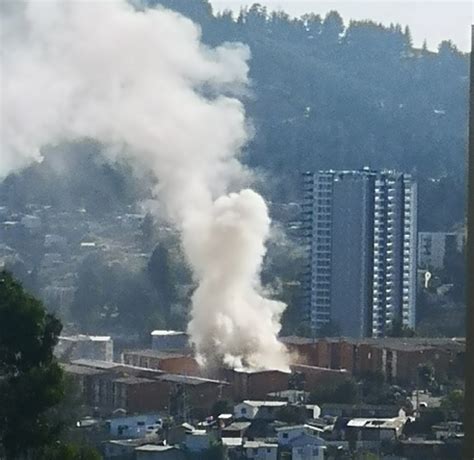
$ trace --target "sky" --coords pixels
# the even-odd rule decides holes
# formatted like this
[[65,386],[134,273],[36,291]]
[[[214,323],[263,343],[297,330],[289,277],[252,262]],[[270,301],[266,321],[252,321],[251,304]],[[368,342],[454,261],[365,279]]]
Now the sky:
[[421,46],[425,38],[429,49],[436,50],[439,43],[443,40],[451,39],[462,51],[470,51],[470,27],[473,21],[474,13],[474,1],[448,1],[432,0],[418,1],[400,0],[396,1],[378,0],[361,1],[357,0],[334,1],[322,0],[210,0],[215,10],[231,9],[237,11],[243,6],[247,6],[257,2],[272,10],[283,10],[292,15],[299,16],[307,12],[313,12],[324,16],[330,10],[338,10],[346,24],[352,19],[370,19],[388,25],[392,22],[410,26],[415,46]]

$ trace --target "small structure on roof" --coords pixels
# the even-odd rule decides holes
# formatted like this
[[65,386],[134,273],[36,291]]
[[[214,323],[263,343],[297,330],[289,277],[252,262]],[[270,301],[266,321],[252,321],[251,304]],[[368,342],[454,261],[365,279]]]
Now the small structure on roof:
[[151,332],[152,342],[152,348],[155,350],[182,350],[188,348],[188,334],[182,331],[166,330],[155,330]]

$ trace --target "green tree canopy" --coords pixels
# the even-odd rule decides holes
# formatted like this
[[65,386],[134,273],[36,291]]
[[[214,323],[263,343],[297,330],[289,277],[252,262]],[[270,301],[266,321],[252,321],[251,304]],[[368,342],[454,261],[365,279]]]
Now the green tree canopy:
[[0,443],[7,459],[18,459],[31,450],[38,449],[50,443],[58,433],[59,428],[46,417],[48,410],[60,402],[64,395],[63,374],[53,355],[53,350],[61,330],[61,323],[52,315],[47,313],[40,301],[26,293],[7,271],[1,271],[0,276]]

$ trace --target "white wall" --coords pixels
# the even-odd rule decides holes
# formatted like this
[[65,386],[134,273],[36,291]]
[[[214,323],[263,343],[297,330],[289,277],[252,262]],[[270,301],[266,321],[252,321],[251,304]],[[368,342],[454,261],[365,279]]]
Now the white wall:
[[155,414],[149,415],[141,415],[124,417],[114,418],[110,420],[110,432],[112,436],[126,438],[139,438],[144,436],[147,431],[147,427],[161,423],[161,419],[159,415]]
[[234,407],[234,417],[238,419],[239,418],[243,418],[251,420],[255,418],[258,412],[259,408],[248,404],[244,402],[239,404]]

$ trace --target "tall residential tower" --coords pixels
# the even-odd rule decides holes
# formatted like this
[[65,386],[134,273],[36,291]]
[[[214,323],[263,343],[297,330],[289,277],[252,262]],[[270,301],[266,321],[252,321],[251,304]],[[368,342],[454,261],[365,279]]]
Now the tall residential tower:
[[308,264],[304,279],[304,292],[311,328],[315,334],[338,334],[351,337],[384,336],[395,321],[411,328],[415,326],[417,205],[417,194],[416,185],[410,175],[386,171],[380,172],[365,169],[358,171],[325,171],[304,174],[303,230],[308,252]]

